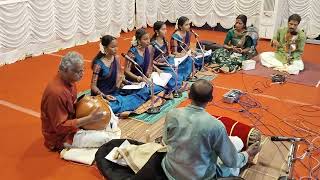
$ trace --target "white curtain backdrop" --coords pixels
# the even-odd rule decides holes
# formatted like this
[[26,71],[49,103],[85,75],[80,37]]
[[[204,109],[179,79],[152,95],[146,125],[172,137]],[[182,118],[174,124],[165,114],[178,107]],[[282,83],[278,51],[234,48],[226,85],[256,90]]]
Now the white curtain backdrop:
[[[262,7],[264,0],[136,0],[137,4],[137,18],[139,18],[136,24],[137,27],[146,27],[147,25],[152,26],[156,20],[169,21],[173,23],[182,15],[186,16],[191,20],[194,25],[199,27],[207,23],[209,26],[214,27],[219,23],[225,28],[230,28],[233,26],[236,16],[240,14],[245,14],[248,18],[248,25],[252,24],[258,27],[259,25],[259,20]],[[314,38],[320,35],[320,0],[279,0],[284,2],[280,3],[283,7],[278,8],[279,20],[279,25],[286,25],[290,14],[297,13],[301,15],[302,21],[299,27],[304,29],[308,37]]]
[[167,20],[173,23],[181,16],[186,16],[191,20],[194,25],[199,27],[202,26],[206,23],[210,26],[215,27],[219,22],[225,28],[230,28],[233,26],[236,16],[240,14],[246,14],[248,17],[248,23],[256,24],[260,13],[261,7],[261,0],[136,0],[137,4],[137,19],[140,18],[135,25],[138,27],[146,27],[147,25],[152,26],[155,21],[160,20],[165,21]]
[[135,23],[135,0],[9,0],[0,0],[0,65],[12,63],[31,55],[37,55],[54,52],[60,49],[71,47],[93,41],[98,41],[101,36],[107,34],[111,34],[115,36],[119,36],[121,30],[126,31],[134,29]]
[[[157,20],[168,21],[174,23],[178,17],[183,15],[189,17],[195,26],[202,26],[206,23],[212,27],[216,26],[218,22],[225,28],[232,28],[236,15],[243,14],[248,16],[248,25],[252,24],[259,27],[259,19],[262,5],[264,0],[0,0],[0,65],[12,63],[31,55],[33,56],[45,53],[51,53],[66,48],[94,41],[98,41],[100,37],[106,34],[110,34],[118,37],[121,31],[131,31],[135,27],[139,28],[153,25]],[[304,29],[308,37],[313,38],[317,37],[320,33],[320,0],[282,0],[285,1],[279,9],[279,25],[285,25],[290,14],[297,13],[302,16],[302,21],[300,26]]]

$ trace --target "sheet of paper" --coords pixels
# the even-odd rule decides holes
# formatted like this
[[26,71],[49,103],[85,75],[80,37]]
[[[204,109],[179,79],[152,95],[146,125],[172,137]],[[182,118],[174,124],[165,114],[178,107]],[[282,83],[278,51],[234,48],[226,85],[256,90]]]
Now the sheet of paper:
[[180,58],[174,58],[174,63],[175,67],[176,67],[185,60],[188,56],[188,54],[186,54],[186,55]]
[[140,82],[140,83],[128,85],[126,85],[121,89],[128,89],[126,90],[133,89],[141,89],[147,84],[144,82]]
[[151,74],[151,78],[154,84],[164,87],[165,87],[170,79],[171,79],[172,75],[169,73],[161,73],[159,74],[158,72],[154,72]]
[[[211,49],[209,50],[204,52],[204,57],[211,55],[212,51]],[[202,58],[203,56],[203,54],[201,53],[194,58]]]
[[120,158],[122,159],[115,159],[113,158],[115,153],[116,153],[117,149],[118,148],[124,148],[128,146],[129,145],[130,145],[129,141],[125,140],[119,147],[115,147],[110,152],[105,158],[110,161],[118,164],[123,166],[127,166],[127,164],[125,160],[126,159]]

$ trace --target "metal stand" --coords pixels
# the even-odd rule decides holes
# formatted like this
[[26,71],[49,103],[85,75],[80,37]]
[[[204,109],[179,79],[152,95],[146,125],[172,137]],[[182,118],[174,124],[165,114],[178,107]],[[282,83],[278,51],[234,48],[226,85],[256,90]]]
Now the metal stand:
[[147,111],[148,114],[156,114],[160,112],[160,107],[155,107],[154,104],[155,103],[154,96],[155,98],[154,93],[154,84],[152,79],[151,78],[151,82],[149,82],[151,85],[151,106]]
[[288,158],[288,165],[287,163],[288,168],[287,173],[286,171],[287,175],[288,176],[281,176],[277,179],[280,180],[294,180],[293,173],[294,164],[296,160],[295,153],[296,155],[297,147],[297,142],[295,141],[291,141],[292,143],[290,147]]
[[[188,78],[190,79],[187,79],[191,82],[195,82],[198,78],[194,75],[196,74],[195,71],[195,59],[191,56],[189,56],[192,60],[193,61],[192,66],[192,73],[191,77]],[[182,50],[186,53],[187,53],[186,49],[181,46],[181,44],[179,45]],[[186,47],[188,47],[189,50],[190,48],[188,46],[188,45],[181,41]]]
[[203,56],[202,59],[202,65],[200,71],[203,71],[201,72],[205,71],[204,67],[204,63],[205,53],[202,46],[201,45],[197,36],[195,34],[195,38],[198,45],[199,46]]
[[165,57],[164,54],[161,54],[161,59],[163,59],[168,66],[169,67],[171,68],[173,72],[175,72],[176,77],[175,80],[175,88],[173,92],[173,96],[174,98],[178,98],[182,97],[182,93],[178,90],[178,85],[177,87],[178,81],[177,83],[178,79],[178,65],[176,68],[173,64],[174,68],[170,64]]
[[302,159],[304,158],[306,154],[305,154],[302,156],[297,158],[296,155],[297,150],[297,146],[298,142],[302,142],[301,141],[305,142],[306,141],[302,138],[292,137],[288,137],[274,136],[270,138],[272,139],[270,140],[275,141],[288,141],[292,143],[289,150],[288,159],[287,164],[288,168],[285,176],[281,176],[277,179],[280,180],[294,180],[293,173],[294,165],[296,160],[298,159]]
[[152,114],[156,114],[160,112],[160,107],[155,107],[154,104],[154,84],[151,78],[151,81],[149,80],[148,79],[141,70],[140,68],[135,65],[134,66],[135,68],[141,75],[146,81],[146,82],[151,89],[151,106],[147,111],[147,113]]

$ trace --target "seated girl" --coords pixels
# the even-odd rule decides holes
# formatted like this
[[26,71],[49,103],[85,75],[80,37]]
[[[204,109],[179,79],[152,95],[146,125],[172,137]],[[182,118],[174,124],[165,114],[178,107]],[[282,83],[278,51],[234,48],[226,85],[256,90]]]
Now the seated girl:
[[118,46],[116,38],[109,35],[101,37],[100,51],[94,59],[92,63],[92,67],[93,73],[91,85],[91,91],[92,95],[100,95],[109,101],[109,104],[112,109],[114,113],[120,113],[126,111],[133,111],[141,105],[146,101],[147,101],[149,92],[147,88],[143,88],[139,90],[131,91],[133,92],[124,91],[120,88],[125,84],[131,83],[125,79],[121,70],[120,62],[118,56],[116,55]]
[[[142,28],[137,30],[134,37],[132,42],[132,46],[128,52],[128,56],[136,63],[136,65],[132,63],[133,62],[127,60],[126,63],[125,67],[125,71],[126,79],[127,77],[130,81],[137,82],[144,82],[142,81],[149,83],[150,81],[149,79],[154,69],[159,72],[161,72],[158,68],[153,65],[153,58],[152,60],[153,54],[152,47],[150,44],[150,38],[148,33]],[[164,88],[160,86],[156,85],[154,85],[154,93],[156,94],[164,90]],[[138,71],[140,70],[141,72]]]
[[236,22],[233,29],[229,30],[226,36],[224,43],[223,48],[215,50],[211,63],[218,64],[216,68],[221,70],[224,72],[234,72],[242,67],[242,61],[247,60],[251,58],[257,54],[251,38],[247,33],[246,23],[247,21],[247,17],[241,14],[236,18]]
[[170,42],[170,46],[171,54],[175,56],[176,58],[180,58],[183,57],[188,54],[189,56],[180,63],[178,67],[178,71],[179,77],[178,76],[179,81],[181,81],[189,79],[189,76],[194,72],[195,68],[193,65],[193,60],[191,56],[190,43],[191,36],[190,29],[190,23],[188,18],[183,16],[181,16],[177,21],[176,28],[175,32],[172,34]]
[[[172,91],[176,91],[177,90],[181,87],[183,82],[183,78],[179,78],[181,73],[183,73],[179,68],[174,66],[174,56],[170,54],[169,53],[168,48],[168,44],[165,38],[166,32],[167,32],[166,25],[165,23],[161,21],[156,21],[158,22],[155,22],[153,27],[154,31],[154,35],[151,39],[151,43],[153,44],[153,60],[155,65],[161,70],[172,75],[172,77],[168,83],[167,88]],[[176,71],[178,70],[179,72]]]

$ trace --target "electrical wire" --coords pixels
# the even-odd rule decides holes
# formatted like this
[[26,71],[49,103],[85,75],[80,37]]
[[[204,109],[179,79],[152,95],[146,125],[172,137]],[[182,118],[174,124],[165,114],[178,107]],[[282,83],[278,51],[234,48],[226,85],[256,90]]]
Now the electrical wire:
[[[300,162],[308,171],[308,176],[299,177],[301,179],[318,179],[320,171],[320,161],[316,157],[320,157],[320,140],[319,131],[313,129],[320,129],[320,125],[318,125],[307,120],[306,118],[313,118],[320,117],[317,113],[320,112],[320,108],[315,105],[301,105],[290,108],[290,116],[285,117],[281,118],[270,110],[269,108],[264,106],[258,101],[249,95],[248,89],[244,80],[243,72],[242,75],[242,79],[245,91],[237,103],[241,108],[235,108],[222,105],[214,102],[209,105],[211,105],[224,109],[239,113],[243,116],[248,118],[252,124],[253,127],[259,129],[265,128],[271,135],[285,135],[292,136],[297,133],[300,137],[305,139],[306,143],[306,147],[298,158]],[[272,125],[263,122],[263,111],[269,114],[275,118],[277,123],[283,123],[292,130],[289,132],[283,129],[279,126],[276,127]],[[253,93],[262,93],[273,85],[270,81],[259,81],[254,84],[254,88],[252,90]],[[273,142],[276,146],[279,152],[281,153],[279,146]],[[286,161],[285,154],[284,156],[282,152],[281,157]],[[307,159],[309,164],[307,165],[302,161],[307,161]],[[316,166],[312,164],[312,160],[316,162]],[[288,106],[280,100],[286,108]],[[281,142],[283,146],[285,146],[288,150],[288,147]],[[268,135],[263,133],[262,135]]]

